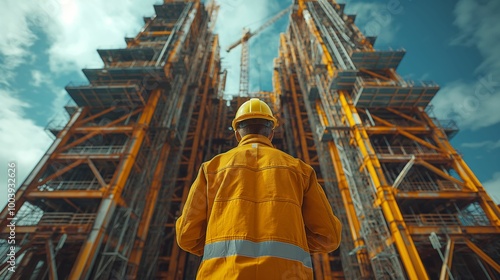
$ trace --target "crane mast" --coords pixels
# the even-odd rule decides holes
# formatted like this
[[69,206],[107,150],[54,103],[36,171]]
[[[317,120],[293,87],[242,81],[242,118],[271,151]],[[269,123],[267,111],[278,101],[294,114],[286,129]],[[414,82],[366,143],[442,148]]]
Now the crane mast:
[[248,96],[249,88],[249,47],[248,43],[249,39],[258,34],[265,29],[276,22],[279,19],[291,10],[292,6],[290,6],[275,15],[261,26],[254,31],[253,32],[246,28],[243,29],[243,34],[241,38],[230,45],[226,50],[228,52],[241,44],[242,48],[241,56],[240,61],[240,75],[239,96],[243,97]]

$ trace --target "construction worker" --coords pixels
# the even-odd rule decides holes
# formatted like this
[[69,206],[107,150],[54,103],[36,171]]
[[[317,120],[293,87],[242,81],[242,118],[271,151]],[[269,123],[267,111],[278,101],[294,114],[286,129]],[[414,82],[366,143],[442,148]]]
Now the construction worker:
[[239,145],[228,152],[216,156],[211,160],[202,164],[197,177],[192,186],[182,212],[176,223],[177,241],[180,247],[186,251],[199,256],[203,255],[196,279],[313,279],[312,265],[310,253],[327,253],[339,248],[341,224],[334,215],[324,192],[318,183],[314,169],[307,164],[273,147],[271,143],[277,121],[268,105],[257,98],[252,98],[240,106],[232,123]]

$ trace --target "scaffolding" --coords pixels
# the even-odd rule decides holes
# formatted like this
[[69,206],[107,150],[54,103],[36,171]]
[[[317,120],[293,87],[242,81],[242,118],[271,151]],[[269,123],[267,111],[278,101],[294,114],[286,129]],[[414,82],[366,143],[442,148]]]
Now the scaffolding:
[[[284,120],[293,128],[284,128],[298,148],[289,152],[307,161],[310,156],[304,146],[316,149],[326,192],[336,213],[344,225],[343,240],[339,252],[314,265],[316,279],[442,279],[465,276],[469,279],[495,279],[500,277],[499,230],[499,210],[460,156],[448,142],[458,131],[453,122],[439,122],[430,115],[429,103],[438,91],[440,86],[430,81],[406,81],[395,72],[405,54],[405,50],[376,50],[373,46],[375,38],[365,37],[354,24],[355,16],[344,14],[344,5],[325,0],[309,1],[297,0],[287,32],[281,35],[278,57],[275,61],[274,87],[281,95]],[[343,268],[325,275],[323,268]],[[313,128],[313,140],[305,127]],[[441,249],[444,243],[446,247],[444,255]],[[340,260],[333,265],[332,259]]]
[[[4,256],[0,265],[0,279],[194,279],[201,259],[178,248],[175,237],[175,223],[201,163],[238,145],[231,126],[237,108],[251,97],[259,97],[270,105],[279,122],[272,141],[275,147],[303,160],[313,167],[335,213],[343,224],[341,248],[330,254],[313,254],[312,259],[315,279],[500,279],[500,211],[449,141],[458,131],[454,122],[434,119],[429,103],[440,88],[435,82],[403,80],[396,71],[406,53],[404,49],[377,50],[372,46],[377,38],[364,36],[354,23],[355,15],[344,14],[345,5],[329,0],[295,0],[287,31],[279,37],[280,43],[273,71],[273,91],[250,93],[248,97],[230,97],[225,94],[227,71],[221,68],[218,36],[213,33],[219,7],[212,1],[165,0],[163,4],[154,5],[155,16],[144,18],[144,27],[134,38],[125,38],[127,48],[97,50],[105,66],[100,69],[82,69],[89,81],[85,84],[67,84],[66,90],[77,106],[66,106],[69,122],[51,124],[46,128],[56,139],[16,193],[16,208],[12,216],[7,207],[0,213],[0,255]],[[7,256],[10,218],[15,218],[17,267],[14,273],[8,270]]]
[[[145,26],[135,38],[126,38],[127,47],[123,49],[97,50],[105,65],[100,69],[82,69],[90,83],[83,85],[70,84],[65,88],[78,106],[68,111],[71,120],[64,126],[52,126],[48,129],[57,139],[17,192],[16,227],[16,253],[20,264],[13,275],[3,264],[0,271],[0,279],[134,279],[145,274],[149,279],[161,276],[165,271],[161,260],[172,245],[172,226],[168,224],[169,214],[180,206],[171,198],[178,181],[188,185],[193,174],[182,177],[184,171],[182,157],[188,147],[189,135],[196,134],[185,120],[194,119],[209,98],[217,99],[220,61],[218,39],[209,29],[213,25],[215,8],[213,2],[208,7],[197,1],[166,1],[162,4],[154,6],[156,13],[154,17],[144,18]],[[1,223],[5,230],[7,209],[3,209]],[[189,158],[191,169],[195,168],[199,162]],[[9,248],[5,241],[1,248]],[[2,231],[2,239],[8,232]]]

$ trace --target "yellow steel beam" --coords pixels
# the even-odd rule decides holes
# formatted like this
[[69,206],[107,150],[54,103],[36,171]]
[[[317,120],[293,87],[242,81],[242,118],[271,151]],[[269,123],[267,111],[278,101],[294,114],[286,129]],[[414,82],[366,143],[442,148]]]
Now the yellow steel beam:
[[129,262],[132,266],[129,276],[137,277],[138,270],[143,252],[144,246],[149,230],[151,221],[158,198],[159,191],[161,187],[164,170],[167,162],[171,147],[168,143],[164,143],[160,153],[160,157],[154,172],[153,179],[151,185],[147,191],[145,207],[143,211],[137,231],[134,246],[132,250]]
[[[477,234],[479,235],[484,234],[498,234],[498,230],[493,226],[470,226],[466,227],[459,225],[446,225],[446,233],[451,236],[455,236],[459,237],[465,234],[472,234],[470,235]],[[423,236],[421,235],[427,236],[433,232],[439,232],[443,230],[443,225],[419,225],[407,224],[407,228],[411,235],[418,236]]]
[[395,125],[373,114],[371,114],[372,118],[378,121],[388,127],[393,127],[399,133],[404,136],[421,144],[423,144],[422,145],[440,152],[443,152],[443,150],[414,135],[410,133],[404,128]]
[[393,189],[387,183],[381,169],[380,164],[377,159],[370,144],[368,136],[360,124],[355,121],[354,115],[357,115],[356,109],[348,103],[345,91],[340,91],[339,94],[340,103],[346,115],[349,124],[353,130],[354,138],[360,151],[364,158],[370,158],[366,166],[372,180],[377,191],[377,195],[384,215],[388,224],[395,244],[399,252],[400,258],[410,279],[430,279],[426,271],[419,254],[407,229],[398,205],[394,196]]
[[142,143],[146,135],[146,131],[154,113],[162,90],[157,88],[152,93],[140,117],[135,130],[130,140],[129,151],[123,155],[123,157],[117,170],[116,179],[108,190],[107,197],[103,199],[99,207],[98,214],[94,223],[93,227],[86,240],[82,246],[74,264],[68,279],[74,280],[81,279],[88,279],[91,267],[94,261],[104,235],[108,223],[117,205],[121,199],[121,192],[125,186],[130,173],[135,163],[136,157],[142,145]]
[[[58,149],[57,152],[61,153],[62,152],[80,144],[93,137],[101,133],[101,130],[95,130],[76,140],[70,143],[65,146]],[[138,113],[144,109],[138,109],[117,119],[101,127],[104,128],[111,127],[123,121],[129,117],[134,115]]]
[[298,6],[297,15],[300,17],[302,17],[303,12],[306,8],[305,4],[306,0],[298,0]]
[[435,150],[439,152],[444,152],[443,150],[439,148],[416,136],[410,133],[399,127],[398,128],[398,132],[402,135],[421,144],[422,145]]
[[321,279],[328,280],[332,280],[332,271],[330,265],[330,261],[328,253],[322,253],[318,255],[320,255],[320,259],[322,264],[322,270],[324,274],[324,278]]
[[463,182],[455,178],[444,172],[440,169],[429,163],[421,159],[417,159],[416,158],[415,163],[423,166],[432,171],[440,176],[445,179],[453,182],[460,185],[461,186],[466,186]]
[[416,124],[421,126],[425,126],[426,125],[425,123],[410,116],[395,109],[390,107],[387,107],[386,110],[404,118]]
[[301,116],[301,111],[299,106],[299,102],[297,90],[295,86],[295,83],[296,75],[292,75],[289,79],[291,92],[293,101],[293,108],[295,112],[295,115],[297,119],[298,137],[301,138],[297,140],[299,140],[301,144],[301,152],[303,157],[302,159],[307,163],[311,162],[310,161],[309,154],[307,150],[307,142],[305,136],[305,131],[303,126],[303,122]]
[[[184,184],[182,202],[180,208],[181,212],[185,202],[193,179],[195,178],[196,173],[195,168],[201,165],[202,155],[199,151],[202,142],[204,142],[207,135],[208,127],[208,123],[210,120],[210,109],[208,105],[211,104],[209,97],[209,93],[211,82],[211,77],[208,75],[204,75],[205,79],[201,96],[197,120],[192,142],[192,146],[190,148],[191,153],[188,161],[187,172],[185,176],[186,179]],[[181,250],[176,242],[174,242],[170,257],[168,272],[168,275],[173,279],[179,277],[178,272],[184,272],[185,262],[187,255],[185,251]],[[209,66],[215,64],[215,58],[218,48],[218,41],[214,39],[212,46],[209,62]]]
[[[33,233],[37,231],[37,226],[22,226],[16,225],[16,234],[31,233]],[[2,227],[0,230],[1,233],[10,233],[10,229],[7,227]]]
[[92,115],[91,116],[81,120],[75,123],[75,126],[79,127],[88,122],[104,115],[115,110],[117,108],[114,106],[111,107],[106,109],[99,112],[99,113]]
[[[396,125],[379,117],[372,113],[370,113],[371,117],[375,120],[384,125],[386,126],[384,127],[389,127],[396,128]],[[359,108],[360,109],[356,109],[361,112],[365,113],[367,112],[363,109]],[[380,127],[379,125],[378,127]]]
[[[133,40],[127,43],[127,47],[131,47],[137,45],[140,40],[140,38],[142,35],[142,33],[140,31]],[[149,20],[149,21],[145,23],[144,28],[143,26],[142,30],[147,30],[148,27],[152,24],[153,20]]]
[[[390,126],[377,126],[371,127],[373,126],[369,127],[365,127],[366,132],[370,135],[383,134],[394,134],[398,132],[397,128],[393,126],[389,127]],[[402,127],[403,130],[408,132],[411,133],[421,133],[421,134],[430,132],[430,129],[422,126],[423,127]]]
[[46,262],[48,269],[48,275],[50,280],[57,280],[58,278],[56,261],[55,260],[55,256],[54,247],[51,239],[49,237],[48,241],[47,239],[45,244],[46,258]]
[[453,255],[454,245],[455,241],[451,238],[448,238],[447,244],[446,247],[445,254],[441,271],[439,280],[448,280],[449,276],[449,271],[451,271]]
[[414,191],[408,192],[406,191],[396,190],[396,197],[400,198],[415,199],[427,199],[425,200],[434,199],[474,199],[478,197],[478,194],[474,192],[460,191],[443,191],[439,192],[425,191]]
[[98,181],[102,188],[108,187],[107,186],[107,184],[103,178],[99,171],[96,167],[93,162],[89,157],[87,160],[87,162],[92,172]]
[[325,275],[323,274],[321,262],[320,258],[320,254],[313,254],[311,255],[312,259],[311,258],[314,269],[314,277],[317,279],[325,279]]
[[494,269],[498,272],[500,273],[500,264],[497,263],[490,257],[472,242],[469,239],[465,238],[464,240],[467,246],[473,251],[484,261],[488,264]]
[[[288,49],[287,40],[286,35],[282,33],[281,35],[280,33],[280,40],[279,57],[280,57],[284,58],[282,62],[285,64],[282,68],[284,68],[286,72],[286,73],[283,74],[289,75],[290,73],[290,64],[289,66],[290,57],[289,59],[290,52]],[[284,86],[286,86],[286,81],[284,81]]]
[[73,132],[78,133],[85,133],[85,134],[98,131],[97,132],[102,134],[121,133],[130,133],[134,130],[133,126],[117,126],[113,127],[79,127],[74,129]]
[[[383,129],[387,129],[387,127],[391,127],[393,128],[399,133],[404,136],[421,144],[422,145],[440,152],[444,152],[442,149],[434,145],[433,145],[426,141],[408,132],[405,128],[398,126],[395,125],[377,116],[372,113],[372,115],[371,113],[372,118],[385,125],[386,127],[381,128]],[[364,112],[364,110],[360,109],[360,111]],[[369,129],[374,130],[374,127]],[[419,130],[421,129],[417,129],[417,131]]]
[[26,196],[28,199],[43,198],[61,199],[66,198],[82,198],[95,199],[99,199],[103,197],[103,192],[98,190],[64,190],[60,191],[33,191],[29,192]]
[[384,76],[369,70],[364,68],[359,68],[358,70],[362,72],[366,73],[372,76],[383,80],[389,81],[393,80],[391,78]]
[[83,163],[84,161],[84,159],[79,159],[70,164],[47,177],[41,181],[33,185],[35,186],[39,186],[43,185],[49,181],[50,181],[60,176],[70,170]]
[[[322,59],[323,61],[327,66],[328,72],[330,77],[334,77],[336,74],[336,68],[330,53],[329,52],[327,47],[322,38],[320,33],[317,29],[313,20],[311,16],[307,10],[305,10],[303,14],[304,19],[310,31],[315,37],[320,45],[323,51],[323,55]],[[299,17],[302,17],[302,15],[299,14]]]
[[453,166],[468,188],[478,192],[479,196],[481,197],[480,204],[489,219],[498,229],[498,233],[500,233],[500,208],[491,198],[475,175],[465,162],[461,156],[460,156],[449,142],[448,139],[443,130],[436,126],[430,117],[421,109],[420,115],[434,131],[433,137],[436,143],[446,150],[447,150],[453,161]]
[[[330,141],[328,144],[331,160],[332,160],[337,180],[337,185],[339,189],[347,216],[347,222],[348,220],[351,235],[354,242],[354,248],[362,248],[366,247],[364,240],[359,234],[361,230],[361,225],[357,216],[345,173],[343,167],[338,150],[334,142]],[[373,275],[369,269],[370,263],[366,250],[357,250],[356,254],[359,264],[361,276],[364,278],[368,278]],[[330,125],[323,109],[320,101],[316,101],[316,110],[320,118],[325,126]]]
[[150,31],[148,32],[143,32],[142,35],[149,36],[153,37],[160,36],[170,35],[171,33],[171,31]]
[[[173,45],[172,49],[169,53],[167,60],[164,66],[164,70],[166,78],[171,78],[172,72],[172,66],[178,59],[178,55],[181,50],[183,46],[180,46],[180,39],[177,39]],[[196,1],[194,6],[190,12],[190,13],[194,10],[199,11],[200,7],[200,5],[199,1]],[[199,18],[201,13],[197,12],[195,17],[193,20],[193,22]],[[191,25],[188,32],[190,32],[192,27],[195,25]]]

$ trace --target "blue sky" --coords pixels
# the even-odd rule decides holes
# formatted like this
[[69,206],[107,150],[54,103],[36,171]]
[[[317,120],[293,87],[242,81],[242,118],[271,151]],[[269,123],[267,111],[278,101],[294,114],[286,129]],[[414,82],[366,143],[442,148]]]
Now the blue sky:
[[[500,203],[500,85],[498,81],[500,74],[500,22],[497,18],[500,13],[500,0],[486,0],[430,1],[392,0],[377,1],[347,0],[346,12],[357,14],[356,24],[368,35],[378,35],[376,49],[405,48],[408,52],[397,70],[404,78],[418,80],[434,80],[442,86],[433,102],[435,115],[442,119],[454,119],[462,130],[451,141],[496,201]],[[130,0],[49,0],[37,2],[2,0],[0,4],[0,96],[0,166],[6,166],[8,161],[17,161],[19,168],[19,180],[24,179],[49,147],[52,140],[43,128],[52,120],[56,124],[65,120],[63,107],[70,99],[63,87],[69,83],[86,83],[81,68],[103,66],[95,49],[125,47],[124,37],[135,35],[142,26],[142,16],[151,16],[154,12],[152,5],[159,2],[155,0],[134,1]],[[226,93],[237,93],[239,74],[239,47],[227,55],[224,49],[240,36],[243,27],[256,28],[267,19],[289,5],[291,1],[245,0],[222,0],[216,31],[220,36],[224,66],[229,70]],[[277,55],[278,33],[285,30],[287,18],[285,17],[250,41],[250,90],[271,90],[272,59]],[[6,175],[0,171],[0,205],[4,202]]]

